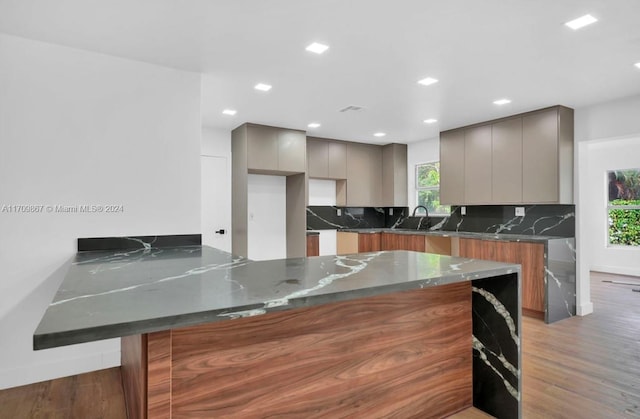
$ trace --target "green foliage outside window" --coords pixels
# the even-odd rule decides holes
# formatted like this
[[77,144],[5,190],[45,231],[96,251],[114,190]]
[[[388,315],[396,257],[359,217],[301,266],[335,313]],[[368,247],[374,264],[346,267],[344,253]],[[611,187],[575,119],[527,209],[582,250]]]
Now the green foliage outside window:
[[609,244],[616,245],[640,246],[640,200],[628,200],[618,199],[610,202],[608,213],[609,221]]
[[450,207],[445,205],[440,205],[440,193],[439,189],[440,181],[439,162],[433,162],[431,163],[421,164],[416,166],[416,178],[417,200],[417,205],[424,205],[428,210],[430,215],[450,215]]

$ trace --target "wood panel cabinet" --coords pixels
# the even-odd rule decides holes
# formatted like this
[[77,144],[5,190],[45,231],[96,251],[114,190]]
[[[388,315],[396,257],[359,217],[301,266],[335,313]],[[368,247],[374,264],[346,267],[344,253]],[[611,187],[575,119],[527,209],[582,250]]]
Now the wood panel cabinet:
[[425,238],[425,252],[443,255],[452,255],[452,248],[451,237],[434,236],[430,236],[426,235]]
[[466,204],[482,204],[491,203],[492,191],[492,127],[488,125],[466,129],[464,132],[464,200]]
[[461,257],[489,260],[508,263],[516,263],[522,265],[522,304],[523,314],[542,319],[544,318],[544,243],[512,242],[461,238],[459,242],[459,249]]
[[562,106],[549,108],[444,132],[440,136],[440,197],[443,204],[524,204],[550,203],[573,204],[573,110]]
[[425,236],[423,235],[397,234],[393,233],[382,233],[381,242],[381,250],[408,250],[412,251],[425,252]]
[[376,252],[381,250],[381,233],[358,233],[358,252]]
[[346,202],[347,206],[381,206],[382,194],[381,188],[382,182],[382,151],[380,146],[367,144],[353,143],[347,143],[347,193]]
[[351,232],[344,232],[338,231],[336,234],[336,241],[337,255],[353,254],[358,253],[359,245],[359,234]]
[[255,173],[275,174],[304,173],[306,169],[306,134],[302,131],[252,124],[246,124],[247,156],[247,166],[249,170]]
[[308,235],[306,237],[306,253],[307,257],[315,256],[319,256],[319,235],[317,234]]

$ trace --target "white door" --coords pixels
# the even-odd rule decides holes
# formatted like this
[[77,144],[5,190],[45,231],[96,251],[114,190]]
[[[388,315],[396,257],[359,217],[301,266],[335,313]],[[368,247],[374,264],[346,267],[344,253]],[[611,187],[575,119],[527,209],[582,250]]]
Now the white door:
[[231,192],[229,164],[227,157],[201,155],[201,212],[202,244],[230,252],[231,252]]

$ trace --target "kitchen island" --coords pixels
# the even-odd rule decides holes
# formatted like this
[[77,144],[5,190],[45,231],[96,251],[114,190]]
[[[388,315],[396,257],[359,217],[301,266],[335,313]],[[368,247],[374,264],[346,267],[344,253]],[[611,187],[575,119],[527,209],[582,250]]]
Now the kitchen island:
[[473,406],[494,416],[509,418],[520,417],[520,265],[516,265],[405,251],[378,252],[353,255],[289,259],[255,262],[188,241],[175,245],[166,238],[105,238],[79,242],[79,252],[70,263],[69,271],[33,336],[35,350],[121,336],[123,381],[129,417],[344,417],[443,417]]

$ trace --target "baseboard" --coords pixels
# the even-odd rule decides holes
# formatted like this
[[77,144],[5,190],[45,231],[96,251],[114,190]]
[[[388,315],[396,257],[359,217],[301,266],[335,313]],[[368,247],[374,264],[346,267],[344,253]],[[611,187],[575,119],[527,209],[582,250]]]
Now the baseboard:
[[589,303],[582,304],[577,306],[576,311],[577,315],[580,316],[584,316],[593,313],[594,309],[593,303],[591,302],[587,302]]
[[609,266],[598,265],[594,266],[592,265],[590,268],[591,271],[613,274],[640,277],[640,270],[632,268],[623,267]]
[[84,357],[79,357],[62,360],[58,360],[50,363],[30,365],[14,369],[0,371],[0,390],[49,380],[114,367],[120,365],[120,350],[104,352],[94,354]]

